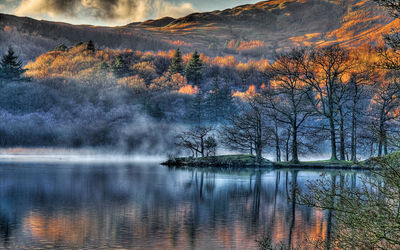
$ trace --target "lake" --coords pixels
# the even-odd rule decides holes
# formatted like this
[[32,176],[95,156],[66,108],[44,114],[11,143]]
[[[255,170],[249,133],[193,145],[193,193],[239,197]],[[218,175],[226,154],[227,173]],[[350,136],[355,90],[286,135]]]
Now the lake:
[[[0,248],[85,248],[108,249],[112,248],[135,249],[257,249],[256,241],[265,235],[271,238],[273,242],[288,244],[295,246],[306,239],[311,240],[325,239],[329,236],[331,217],[328,211],[322,211],[296,205],[291,202],[293,197],[292,186],[297,185],[303,188],[309,180],[319,178],[323,172],[318,171],[252,170],[229,171],[215,170],[185,170],[171,169],[155,164],[68,164],[49,164],[6,163],[0,165]],[[346,172],[343,178],[356,182],[357,172]],[[335,179],[338,172],[329,172],[325,174]]]

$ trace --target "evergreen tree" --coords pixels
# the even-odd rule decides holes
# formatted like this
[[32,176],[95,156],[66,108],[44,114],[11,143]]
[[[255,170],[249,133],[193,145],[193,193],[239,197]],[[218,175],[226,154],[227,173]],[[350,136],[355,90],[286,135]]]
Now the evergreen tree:
[[74,47],[78,47],[83,45],[83,43],[84,42],[81,41],[77,42],[74,46]]
[[217,76],[214,80],[214,84],[212,89],[206,99],[206,103],[208,118],[211,122],[215,122],[216,124],[219,120],[220,112],[220,100],[218,99],[220,90],[218,77]]
[[109,67],[107,63],[103,61],[103,62],[100,63],[98,67],[100,70],[107,70]]
[[129,72],[129,68],[125,61],[123,59],[121,55],[117,55],[119,56],[116,56],[113,63],[111,68],[113,73],[118,77],[123,77]]
[[218,45],[215,43],[213,42],[209,44],[208,49],[210,50],[214,50],[215,52],[218,48]]
[[232,91],[230,87],[226,84],[219,88],[217,99],[220,100],[220,117],[224,120],[225,120],[230,117],[235,112],[235,108],[234,99],[232,95]]
[[64,44],[61,44],[57,45],[54,49],[54,51],[60,51],[64,52],[68,50],[67,46]]
[[7,54],[3,56],[3,57],[0,63],[0,76],[2,79],[9,80],[20,80],[22,75],[26,70],[22,68],[22,61],[17,58],[19,57],[15,55],[15,53],[11,47],[10,47]]
[[201,126],[203,123],[204,122],[205,110],[204,106],[205,106],[203,93],[202,93],[200,89],[198,93],[197,93],[192,101],[188,111],[188,119],[192,122],[198,126]]
[[198,85],[201,82],[202,78],[202,71],[203,63],[197,50],[193,53],[191,58],[187,64],[185,70],[185,75],[187,78],[188,82]]
[[213,88],[208,95],[206,100],[208,119],[212,122],[217,123],[226,119],[230,117],[233,112],[234,107],[232,93],[230,87],[225,85],[221,87],[217,76],[214,80],[214,84]]
[[95,51],[95,46],[92,40],[89,40],[88,44],[87,42],[86,50],[90,53],[94,53]]
[[103,61],[104,62],[100,62],[102,63],[98,64],[97,68],[97,72],[103,74],[109,72],[110,67],[109,66],[106,62]]
[[183,62],[181,54],[179,47],[175,52],[174,56],[171,61],[171,64],[168,71],[170,76],[178,73],[182,75],[184,70],[182,62],[183,64]]

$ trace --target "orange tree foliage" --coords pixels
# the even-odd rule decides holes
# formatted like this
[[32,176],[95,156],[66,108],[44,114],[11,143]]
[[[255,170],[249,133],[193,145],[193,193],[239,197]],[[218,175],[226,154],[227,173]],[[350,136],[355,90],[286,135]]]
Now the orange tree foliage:
[[146,89],[146,83],[143,79],[136,75],[135,76],[131,76],[122,78],[118,80],[118,83],[122,86],[124,86],[128,88],[133,90],[137,90]]
[[212,60],[212,64],[215,65],[223,67],[234,67],[237,63],[236,59],[232,56],[228,56],[222,57],[217,56]]
[[244,41],[241,42],[237,49],[238,51],[249,50],[256,48],[264,47],[265,45],[264,41],[253,40],[248,42]]
[[[85,46],[75,46],[66,51],[50,51],[40,56],[34,61],[27,64],[25,68],[27,69],[26,76],[36,79],[57,78],[67,78],[76,79],[83,82],[94,82],[98,81],[105,82],[110,81],[132,86],[140,86],[144,88],[161,89],[168,89],[178,91],[183,87],[185,91],[189,89],[186,78],[181,75],[176,75],[169,77],[164,74],[169,62],[174,54],[174,50],[153,52],[151,51],[147,52],[128,50],[112,50],[110,49],[98,50],[94,53],[89,53],[85,50]],[[206,67],[218,67],[225,68],[227,71],[222,71],[223,77],[227,76],[226,82],[232,86],[248,86],[252,84],[259,88],[262,83],[267,83],[268,79],[267,72],[270,65],[269,61],[265,59],[241,61],[231,55],[227,56],[219,56],[211,58],[203,54],[199,54]],[[378,62],[379,56],[375,49],[365,46],[354,50],[350,50],[351,59],[357,62],[348,64],[357,65],[347,72],[350,72],[341,79],[344,82],[348,82],[354,74],[358,75],[367,70],[371,70],[370,65],[374,65]],[[127,77],[119,80],[114,77],[110,68],[113,65],[114,58],[120,54],[127,63],[130,71]],[[259,41],[231,41],[228,46],[234,46],[241,49],[263,46],[263,43]],[[192,54],[189,53],[182,56],[185,64]],[[376,81],[380,81],[375,74],[376,79],[370,79]],[[160,67],[160,63],[164,64],[164,67]],[[208,81],[210,78],[204,80]]]
[[197,86],[190,85],[186,85],[182,87],[181,87],[178,92],[182,94],[193,95],[197,94],[198,92],[199,91]]
[[168,74],[164,74],[164,75],[158,78],[153,80],[149,87],[152,89],[163,89],[178,90],[183,87],[187,85],[187,81],[186,77],[182,76],[182,75],[178,73],[169,77]]
[[248,99],[248,98],[256,96],[258,94],[256,90],[256,86],[254,85],[250,85],[248,89],[244,92],[237,91],[232,94],[233,97],[236,97],[241,99],[244,100]]
[[153,62],[144,61],[142,62],[141,62],[134,64],[131,68],[134,74],[136,74],[146,81],[148,83],[150,82],[158,76],[156,70],[156,68]]
[[232,40],[228,42],[227,47],[227,48],[237,50],[237,51],[252,50],[252,49],[265,47],[265,42],[263,41],[258,40],[244,41],[243,40],[241,41]]
[[192,46],[193,44],[180,40],[167,40],[168,43],[179,46]]
[[61,52],[63,51],[52,51],[41,55],[33,62],[29,62],[24,69],[27,69],[26,76],[34,78],[53,78],[57,77],[76,78],[80,79],[93,77],[92,73],[102,61],[111,61],[118,52],[110,50],[98,51],[94,54],[91,54],[86,51],[84,46],[72,47],[69,51]]

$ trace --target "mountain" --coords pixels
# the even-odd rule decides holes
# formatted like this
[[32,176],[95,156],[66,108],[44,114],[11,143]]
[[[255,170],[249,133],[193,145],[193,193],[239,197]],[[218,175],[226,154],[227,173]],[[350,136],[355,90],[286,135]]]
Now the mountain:
[[225,10],[202,13],[194,13],[178,19],[167,17],[156,20],[134,23],[118,27],[103,27],[83,25],[73,25],[69,24],[36,20],[29,18],[0,14],[0,52],[4,51],[8,45],[16,46],[18,52],[25,54],[24,60],[29,60],[61,43],[70,46],[80,41],[94,40],[97,46],[113,48],[125,48],[139,50],[165,50],[174,48],[178,46],[187,51],[197,48],[203,52],[214,55],[223,54],[232,54],[245,57],[270,56],[276,51],[296,46],[323,46],[338,42],[346,46],[359,46],[366,43],[374,45],[380,42],[383,35],[400,26],[399,20],[392,18],[381,8],[371,0],[271,0],[249,5],[244,5]]
[[267,47],[272,50],[299,45],[309,46],[314,45],[325,45],[338,42],[351,46],[356,46],[366,43],[373,43],[379,40],[382,35],[399,26],[399,21],[388,16],[385,11],[377,6],[373,1],[366,0],[272,0],[250,5],[245,5],[230,9],[205,13],[197,13],[172,21],[161,27],[145,27],[141,24],[134,25],[138,30],[145,29],[162,36],[166,39],[174,37],[196,45],[200,47],[214,42],[221,46],[226,41],[233,39],[241,39],[246,41],[257,40],[264,41]]

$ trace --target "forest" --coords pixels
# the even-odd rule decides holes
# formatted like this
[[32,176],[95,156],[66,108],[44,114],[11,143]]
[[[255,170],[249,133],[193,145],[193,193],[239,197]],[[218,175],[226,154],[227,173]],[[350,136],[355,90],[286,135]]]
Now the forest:
[[[275,54],[273,61],[267,59],[239,61],[232,55],[208,57],[196,50],[192,53],[184,54],[179,49],[154,52],[146,51],[98,49],[94,40],[67,47],[63,43],[23,66],[11,46],[1,62],[1,116],[0,129],[2,146],[118,147],[128,152],[143,150],[161,154],[167,148],[174,148],[170,154],[185,150],[195,156],[216,153],[215,149],[249,153],[261,158],[263,154],[273,156],[276,161],[299,162],[299,157],[316,153],[329,153],[332,160],[357,161],[365,157],[385,155],[398,149],[399,95],[400,87],[396,71],[399,67],[397,47],[388,45],[347,48],[337,44],[325,47],[310,48],[300,47]],[[258,43],[230,43],[230,47],[251,46]],[[204,142],[207,138],[211,142],[208,150]],[[387,37],[388,43],[397,37]]]

